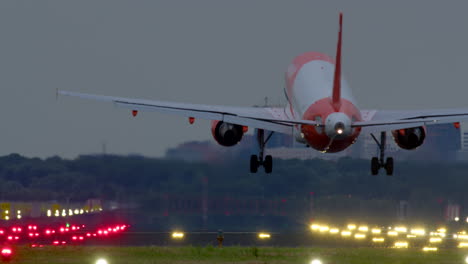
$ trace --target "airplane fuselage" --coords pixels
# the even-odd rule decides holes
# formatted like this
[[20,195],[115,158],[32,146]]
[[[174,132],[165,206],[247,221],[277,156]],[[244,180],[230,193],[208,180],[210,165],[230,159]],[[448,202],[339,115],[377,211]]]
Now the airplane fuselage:
[[[319,151],[332,153],[342,151],[354,143],[360,132],[360,128],[351,128],[351,122],[362,120],[360,111],[357,107],[347,82],[341,77],[341,95],[338,102],[333,102],[332,95],[334,78],[335,64],[334,60],[325,54],[314,52],[308,52],[296,57],[289,66],[286,73],[286,88],[285,92],[289,103],[287,111],[295,118],[320,122],[325,127],[319,127],[308,125],[304,125],[296,127],[306,144]],[[337,130],[342,133],[336,133]]]

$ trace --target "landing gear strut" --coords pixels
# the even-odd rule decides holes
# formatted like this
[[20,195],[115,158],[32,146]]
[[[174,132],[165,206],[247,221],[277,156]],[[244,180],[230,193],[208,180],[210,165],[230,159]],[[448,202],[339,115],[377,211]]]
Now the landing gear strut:
[[385,158],[386,136],[386,132],[381,132],[381,136],[380,143],[377,139],[372,133],[371,135],[372,137],[378,146],[380,150],[380,156],[379,158],[375,157],[372,158],[371,163],[371,171],[372,175],[377,175],[380,169],[380,168],[384,168],[388,176],[392,176],[393,174],[394,162],[392,157]]
[[258,132],[257,137],[260,149],[259,155],[251,155],[250,162],[250,172],[253,173],[257,173],[259,167],[262,166],[264,167],[266,173],[268,174],[272,172],[273,162],[272,156],[267,154],[264,158],[264,152],[266,144],[269,140],[273,134],[275,132],[270,132],[266,139],[265,138],[265,134],[263,129],[259,129]]

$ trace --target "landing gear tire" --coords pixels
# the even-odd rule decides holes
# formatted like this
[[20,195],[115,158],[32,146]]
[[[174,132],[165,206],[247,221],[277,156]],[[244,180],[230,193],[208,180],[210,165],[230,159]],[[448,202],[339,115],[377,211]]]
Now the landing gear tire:
[[392,157],[389,157],[385,159],[386,137],[386,132],[381,132],[380,138],[380,142],[378,141],[376,137],[372,134],[371,135],[374,140],[379,148],[380,152],[380,156],[378,157],[373,157],[371,161],[371,171],[372,175],[377,175],[380,169],[380,168],[384,168],[388,176],[392,176],[393,175],[394,165],[394,161]]
[[260,166],[258,157],[256,156],[258,155],[251,155],[250,160],[250,172],[253,173],[257,173],[258,169],[259,165]]
[[371,171],[372,175],[377,175],[379,171],[380,167],[379,159],[377,157],[373,157],[371,161]]
[[260,151],[258,156],[256,155],[251,155],[250,162],[250,172],[253,173],[257,173],[259,167],[262,166],[264,167],[266,173],[268,174],[272,172],[273,164],[273,160],[271,155],[268,155],[264,156],[265,150],[266,145],[272,136],[274,132],[270,132],[268,136],[265,139],[265,131],[262,129],[258,129],[257,134],[257,139],[259,146]]
[[394,161],[392,157],[388,157],[386,160],[385,167],[386,172],[388,176],[392,176],[393,175]]
[[265,158],[263,165],[265,170],[265,173],[270,174],[272,172],[273,164],[273,160],[271,155],[267,155]]

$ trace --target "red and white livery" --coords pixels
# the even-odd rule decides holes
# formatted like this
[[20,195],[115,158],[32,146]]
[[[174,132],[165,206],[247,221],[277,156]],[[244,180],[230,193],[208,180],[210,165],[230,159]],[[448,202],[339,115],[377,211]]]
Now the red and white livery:
[[[372,174],[377,175],[380,168],[384,168],[389,176],[393,174],[393,161],[391,157],[385,158],[386,133],[390,131],[399,147],[406,149],[413,149],[423,144],[426,133],[426,126],[436,123],[454,123],[468,119],[468,108],[439,110],[403,111],[359,110],[350,88],[341,73],[342,17],[340,13],[337,50],[335,59],[319,52],[307,52],[293,59],[285,74],[285,95],[289,104],[284,108],[264,107],[238,107],[192,104],[152,100],[136,99],[96,95],[64,91],[58,91],[59,95],[64,95],[109,102],[119,107],[130,109],[135,117],[139,111],[151,111],[186,116],[192,124],[196,118],[212,120],[212,134],[216,141],[223,146],[232,146],[238,143],[249,127],[258,129],[259,155],[252,155],[250,161],[250,170],[254,173],[262,165],[267,173],[272,173],[272,156],[264,156],[264,149],[272,133],[282,133],[294,136],[295,140],[322,152],[330,153],[342,151],[354,143],[361,133],[371,134],[380,150],[380,156],[372,158],[371,169]],[[373,134],[379,133],[380,140]]]

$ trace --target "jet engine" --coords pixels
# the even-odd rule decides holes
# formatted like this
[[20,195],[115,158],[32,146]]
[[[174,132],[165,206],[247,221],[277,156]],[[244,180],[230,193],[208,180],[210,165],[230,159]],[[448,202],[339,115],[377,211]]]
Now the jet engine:
[[402,148],[408,150],[412,150],[422,145],[425,139],[426,135],[425,127],[419,127],[411,128],[396,130],[392,131],[392,134],[397,145]]
[[228,147],[233,146],[240,142],[246,129],[246,127],[239,125],[228,123],[221,121],[212,121],[212,127],[211,131],[214,138],[220,145]]

